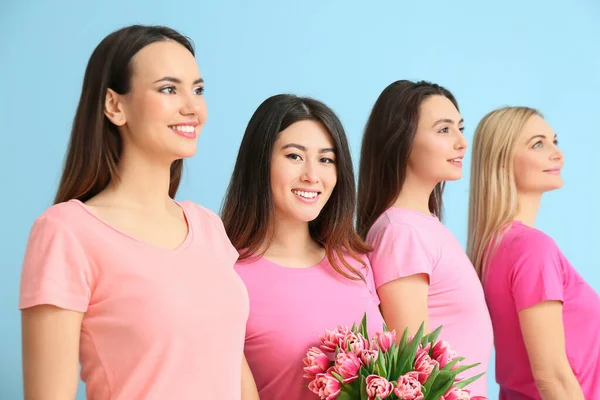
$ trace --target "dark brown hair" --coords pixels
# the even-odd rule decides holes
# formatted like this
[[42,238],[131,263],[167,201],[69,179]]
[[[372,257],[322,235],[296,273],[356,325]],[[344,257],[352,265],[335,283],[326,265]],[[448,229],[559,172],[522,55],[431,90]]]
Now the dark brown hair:
[[[72,127],[69,145],[59,186],[54,200],[54,204],[74,199],[86,201],[104,190],[110,182],[119,179],[117,167],[122,151],[122,141],[118,128],[104,115],[105,99],[109,88],[120,94],[129,93],[132,73],[131,60],[141,49],[154,42],[173,40],[180,43],[194,55],[194,49],[191,40],[172,29],[162,26],[152,26],[134,25],[117,30],[105,37],[95,49],[88,62],[83,81],[82,91]],[[175,160],[171,165],[169,195],[174,197],[179,186],[184,160]]]
[[[359,170],[358,189],[357,230],[361,237],[365,238],[370,228],[380,215],[392,206],[400,193],[405,182],[408,160],[420,117],[420,107],[423,101],[432,95],[440,95],[448,98],[458,110],[458,104],[451,92],[436,84],[424,81],[414,82],[406,80],[398,80],[385,88],[375,103],[368,120],[363,137]],[[442,196],[444,183],[440,182],[434,189],[429,199],[429,210],[441,220],[443,211]]]
[[240,261],[258,255],[259,248],[272,240],[274,208],[270,178],[271,160],[274,144],[281,132],[294,123],[303,120],[310,120],[322,123],[330,134],[334,142],[336,154],[337,183],[328,201],[317,218],[309,223],[310,236],[325,249],[328,260],[336,271],[347,278],[357,280],[363,279],[363,275],[345,260],[344,252],[365,265],[360,256],[371,250],[370,246],[360,239],[353,226],[353,221],[355,206],[355,181],[352,162],[348,143],[342,124],[334,112],[324,104],[314,99],[287,94],[279,94],[269,98],[260,105],[251,118],[242,140],[232,176],[222,208],[222,216],[225,229],[231,241],[240,254]]

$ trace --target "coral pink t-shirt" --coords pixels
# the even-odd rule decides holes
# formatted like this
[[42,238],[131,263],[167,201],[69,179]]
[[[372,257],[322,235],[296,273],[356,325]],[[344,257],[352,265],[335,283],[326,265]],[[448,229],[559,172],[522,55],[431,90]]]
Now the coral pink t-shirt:
[[[473,266],[459,243],[450,231],[434,216],[403,208],[390,208],[377,219],[367,235],[367,242],[374,247],[374,251],[369,255],[377,288],[391,281],[417,274],[425,274],[429,277],[428,310],[429,323],[431,331],[443,324],[440,339],[446,340],[459,356],[466,357],[462,364],[482,363],[477,367],[467,370],[463,375],[467,378],[487,371],[493,347],[493,332],[490,316],[486,305],[482,287]],[[474,395],[487,396],[487,374],[467,386]]]
[[[307,388],[309,380],[303,378],[303,359],[311,346],[320,346],[319,335],[340,325],[351,327],[354,323],[358,325],[366,311],[369,332],[382,331],[383,321],[378,308],[379,303],[372,281],[368,260],[364,257],[368,270],[361,270],[367,281],[352,281],[336,272],[326,258],[316,265],[308,268],[290,268],[281,266],[263,258],[245,260],[236,264],[236,270],[246,285],[250,300],[250,314],[247,325],[245,345],[245,355],[254,377],[261,399],[312,400],[318,397]],[[364,266],[347,256],[346,261],[360,271]]]
[[600,341],[598,337],[600,330],[600,296],[576,271],[562,253],[553,239],[536,229],[515,221],[503,236],[496,251],[490,259],[484,281],[484,290],[492,318],[496,340],[496,379],[500,387],[500,400],[540,399],[532,374],[518,319],[518,311],[535,305],[543,301],[555,300],[563,302],[563,320],[565,335],[566,352],[572,369],[582,389],[585,399],[600,399]]
[[241,395],[241,368],[245,327],[249,310],[247,291],[233,268],[238,256],[226,235],[220,219],[212,212],[191,202],[180,203],[188,222],[188,234],[181,246],[171,250],[138,240],[100,220],[81,201],[73,200],[50,207],[36,220],[30,234],[23,265],[19,309],[45,304],[84,313],[80,342],[81,379],[86,383],[87,398],[91,400],[240,399]]

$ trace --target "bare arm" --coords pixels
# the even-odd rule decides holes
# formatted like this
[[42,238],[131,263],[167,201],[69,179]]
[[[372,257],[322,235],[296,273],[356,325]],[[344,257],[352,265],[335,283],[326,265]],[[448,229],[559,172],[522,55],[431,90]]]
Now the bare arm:
[[565,348],[564,329],[562,317],[562,303],[558,301],[544,301],[533,306],[519,311],[519,319],[524,342],[537,388],[542,400],[568,399],[585,400],[579,384],[572,370],[567,357]]
[[389,282],[379,287],[378,292],[381,304],[381,311],[387,326],[389,330],[395,329],[399,340],[405,328],[408,327],[408,331],[411,336],[415,334],[424,321],[424,332],[429,334],[428,303],[428,288],[429,290],[428,277],[426,274],[416,274]]
[[259,396],[252,373],[244,355],[242,363],[242,400],[259,400]]
[[22,311],[22,350],[23,360],[24,400],[62,400],[75,399],[78,385],[79,341],[83,313],[61,309],[50,305],[40,305]]

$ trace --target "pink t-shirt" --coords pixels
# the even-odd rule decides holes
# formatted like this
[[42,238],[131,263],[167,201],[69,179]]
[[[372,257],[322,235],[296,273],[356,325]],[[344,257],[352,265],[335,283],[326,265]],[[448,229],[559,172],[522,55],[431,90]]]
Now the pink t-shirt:
[[[378,308],[378,300],[372,282],[372,276],[369,270],[363,272],[367,277],[367,284],[363,281],[353,281],[334,271],[326,258],[317,265],[307,268],[286,268],[264,258],[236,263],[236,270],[246,285],[250,300],[250,314],[247,325],[245,348],[245,355],[253,374],[261,399],[312,400],[318,397],[307,388],[309,381],[303,378],[303,360],[309,348],[320,344],[319,335],[340,325],[359,324],[366,311],[369,332],[382,331],[383,321]],[[362,265],[348,256],[347,261],[356,269],[361,270]]]
[[[377,288],[396,279],[422,273],[429,276],[428,314],[431,331],[443,324],[440,338],[447,341],[459,356],[465,357],[463,364],[482,363],[476,367],[468,370],[463,374],[468,377],[487,372],[489,362],[493,348],[493,331],[482,288],[473,266],[459,243],[450,231],[435,216],[400,208],[390,208],[377,219],[367,235],[367,242],[374,246],[374,251],[369,255]],[[487,374],[466,387],[475,395],[487,396]]]
[[518,319],[518,311],[548,300],[557,300],[563,302],[563,321],[565,333],[566,351],[571,367],[582,388],[585,399],[600,399],[600,341],[598,337],[600,329],[600,297],[594,290],[576,271],[562,253],[552,238],[540,231],[515,221],[504,235],[497,250],[490,260],[484,282],[484,289],[493,322],[496,341],[496,379],[500,387],[500,400],[540,399],[532,374]]
[[212,212],[191,202],[180,203],[188,222],[188,235],[181,245],[171,250],[138,240],[103,222],[77,199],[51,206],[36,220],[31,232],[23,264],[19,309],[45,304],[84,313],[80,342],[81,379],[86,383],[87,398],[91,400],[170,399],[241,399],[241,368],[245,327],[249,310],[247,291],[233,268],[238,256],[226,235],[220,219]]

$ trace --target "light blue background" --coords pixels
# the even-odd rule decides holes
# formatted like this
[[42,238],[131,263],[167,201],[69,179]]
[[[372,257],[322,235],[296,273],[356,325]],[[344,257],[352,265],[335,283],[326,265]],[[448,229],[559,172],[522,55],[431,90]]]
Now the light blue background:
[[[479,119],[492,108],[504,105],[527,105],[539,108],[557,132],[566,156],[564,189],[545,196],[538,226],[554,237],[573,264],[596,290],[600,290],[598,183],[600,138],[598,119],[600,112],[600,36],[597,22],[600,17],[600,4],[595,0],[562,2],[506,0],[499,2],[461,1],[391,1],[354,3],[347,1],[173,1],[168,6],[166,1],[15,1],[0,0],[0,191],[0,399],[22,399],[19,311],[17,307],[21,262],[32,221],[50,205],[54,195],[87,60],[96,44],[112,30],[134,23],[170,25],[195,40],[200,66],[206,82],[209,119],[201,137],[198,155],[188,163],[179,198],[190,198],[218,212],[245,125],[258,104],[273,93],[288,92],[314,96],[335,108],[346,126],[354,156],[358,157],[362,131],[373,102],[384,87],[396,79],[426,79],[441,83],[455,93],[466,121],[466,135],[469,140]],[[446,223],[465,245],[468,196],[468,160],[464,179],[448,185],[445,197]],[[498,397],[491,366],[489,398]]]

